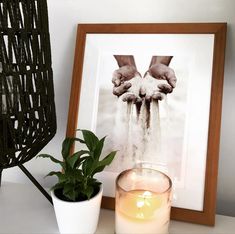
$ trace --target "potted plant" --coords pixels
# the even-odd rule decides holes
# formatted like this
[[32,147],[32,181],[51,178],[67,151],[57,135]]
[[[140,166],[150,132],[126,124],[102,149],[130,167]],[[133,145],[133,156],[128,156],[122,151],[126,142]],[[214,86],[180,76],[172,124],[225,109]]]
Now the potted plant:
[[[56,216],[57,222],[61,233],[94,233],[97,227],[98,220],[102,195],[102,184],[93,176],[97,173],[103,171],[104,168],[111,163],[115,156],[116,152],[115,150],[100,160],[105,138],[99,139],[93,132],[86,130],[81,130],[84,139],[73,137],[74,138],[66,137],[62,144],[62,154],[63,160],[59,160],[48,154],[41,154],[37,157],[48,158],[55,163],[59,163],[62,169],[61,171],[52,171],[46,176],[52,176],[54,175],[58,177],[58,182],[52,188],[51,193]],[[73,145],[76,140],[87,147],[86,148],[73,153],[71,153]]]

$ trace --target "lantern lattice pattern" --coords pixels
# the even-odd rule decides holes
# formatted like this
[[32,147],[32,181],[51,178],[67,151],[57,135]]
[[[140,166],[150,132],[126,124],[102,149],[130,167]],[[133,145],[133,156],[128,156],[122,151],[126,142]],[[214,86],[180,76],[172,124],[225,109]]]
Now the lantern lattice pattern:
[[0,0],[0,169],[6,168],[23,164],[35,156],[52,138],[55,134],[56,130],[56,120],[53,85],[53,76],[51,62],[50,42],[48,26],[48,16],[46,0]]

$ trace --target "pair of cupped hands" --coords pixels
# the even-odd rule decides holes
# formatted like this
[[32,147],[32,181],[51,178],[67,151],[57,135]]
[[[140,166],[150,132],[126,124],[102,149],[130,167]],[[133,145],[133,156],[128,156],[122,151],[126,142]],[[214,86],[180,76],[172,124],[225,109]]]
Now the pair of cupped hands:
[[176,86],[176,81],[177,81],[174,70],[169,67],[168,66],[173,56],[153,56],[148,70],[147,70],[143,76],[139,73],[136,67],[134,57],[131,55],[114,55],[120,69],[115,70],[113,74],[112,81],[114,85],[113,90],[113,94],[119,97],[121,97],[124,102],[140,103],[144,100],[150,102],[153,100],[159,101],[164,99],[167,94],[171,93]]

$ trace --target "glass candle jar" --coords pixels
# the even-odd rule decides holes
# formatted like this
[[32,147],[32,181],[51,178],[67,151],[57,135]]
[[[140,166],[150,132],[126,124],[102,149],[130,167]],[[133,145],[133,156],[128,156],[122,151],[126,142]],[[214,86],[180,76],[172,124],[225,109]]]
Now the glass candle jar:
[[122,172],[116,179],[116,197],[115,220],[115,230],[116,234],[139,234],[137,233],[145,234],[168,234],[168,229],[170,217],[171,199],[171,193],[172,183],[169,177],[160,171],[148,168],[134,168]]

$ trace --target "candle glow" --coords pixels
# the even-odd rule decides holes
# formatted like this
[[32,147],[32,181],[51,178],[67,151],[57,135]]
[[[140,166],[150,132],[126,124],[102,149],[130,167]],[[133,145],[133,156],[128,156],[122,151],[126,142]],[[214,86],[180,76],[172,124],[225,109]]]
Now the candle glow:
[[[153,191],[149,190],[141,189],[135,189],[127,192],[117,191],[116,198],[116,234],[146,234],[168,234],[168,226],[170,214],[170,204],[169,193],[157,193]],[[131,183],[133,183],[132,179],[130,176]]]

